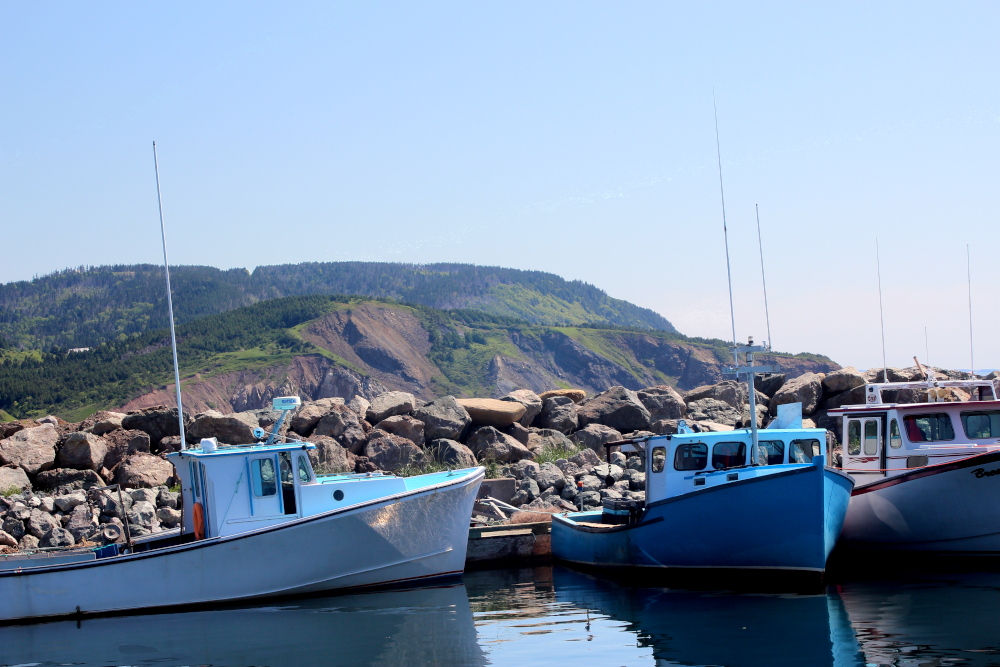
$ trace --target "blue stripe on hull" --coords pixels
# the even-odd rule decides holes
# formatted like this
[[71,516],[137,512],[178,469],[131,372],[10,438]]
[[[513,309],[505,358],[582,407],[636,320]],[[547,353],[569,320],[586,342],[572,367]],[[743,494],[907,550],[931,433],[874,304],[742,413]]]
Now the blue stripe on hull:
[[652,504],[640,524],[609,530],[581,525],[576,522],[600,522],[600,513],[579,513],[554,517],[552,532],[552,549],[554,557],[573,562],[605,566],[802,569],[822,571],[841,530],[853,484],[847,476],[815,466],[804,466],[786,472],[762,476],[694,492]]

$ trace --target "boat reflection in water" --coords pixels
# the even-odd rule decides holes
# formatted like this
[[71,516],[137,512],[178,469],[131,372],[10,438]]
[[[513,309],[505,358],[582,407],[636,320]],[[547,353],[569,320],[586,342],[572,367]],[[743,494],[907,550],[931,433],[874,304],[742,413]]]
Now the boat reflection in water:
[[462,584],[298,600],[263,606],[106,618],[0,627],[0,664],[72,664],[76,666],[119,665],[154,665],[164,667],[186,665],[296,667],[340,665],[486,665],[486,658],[478,644],[466,590]]
[[752,594],[631,587],[606,578],[557,567],[553,569],[553,581],[557,600],[593,610],[628,624],[628,629],[636,633],[640,642],[651,648],[657,665],[718,665],[755,667],[810,666],[860,667],[865,664],[840,597],[835,593],[803,595],[791,594]]
[[906,580],[851,582],[840,586],[840,594],[867,663],[877,665],[936,666],[948,664],[960,664],[964,667],[997,666],[1000,662],[1000,624],[996,614],[1000,601],[1000,572],[978,572],[914,576]]

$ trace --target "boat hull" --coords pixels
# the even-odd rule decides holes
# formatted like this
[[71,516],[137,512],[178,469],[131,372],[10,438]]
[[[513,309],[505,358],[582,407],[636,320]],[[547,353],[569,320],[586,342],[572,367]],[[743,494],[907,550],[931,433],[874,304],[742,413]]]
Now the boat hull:
[[859,483],[852,496],[845,521],[843,539],[846,547],[885,550],[901,550],[939,553],[1000,554],[1000,514],[996,511],[1000,504],[1000,452],[991,452],[949,463],[937,465],[868,483]]
[[840,533],[853,483],[847,476],[831,469],[813,465],[804,466],[693,492],[651,504],[640,522],[629,526],[600,528],[583,525],[586,512],[553,517],[552,550],[555,557],[565,561],[594,566],[668,568],[705,568],[824,571],[827,559]]
[[255,599],[389,584],[458,574],[464,569],[469,518],[483,473],[482,468],[456,474],[455,480],[250,532],[129,555],[69,565],[34,568],[0,573],[0,621],[99,613]]

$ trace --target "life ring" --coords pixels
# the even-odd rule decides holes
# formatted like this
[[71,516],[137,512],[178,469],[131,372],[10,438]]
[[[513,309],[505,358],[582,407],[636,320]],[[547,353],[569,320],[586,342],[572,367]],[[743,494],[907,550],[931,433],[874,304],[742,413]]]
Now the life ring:
[[196,540],[201,540],[205,537],[204,514],[204,510],[201,503],[197,502],[193,504],[192,511],[192,516],[194,527],[194,535]]

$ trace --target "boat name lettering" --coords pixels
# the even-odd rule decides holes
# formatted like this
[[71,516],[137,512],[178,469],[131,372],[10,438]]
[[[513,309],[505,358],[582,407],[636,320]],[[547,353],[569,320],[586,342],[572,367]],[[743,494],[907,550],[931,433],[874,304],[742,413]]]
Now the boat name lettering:
[[977,478],[990,477],[1000,475],[1000,469],[996,469],[987,471],[983,468],[978,468],[971,472]]

